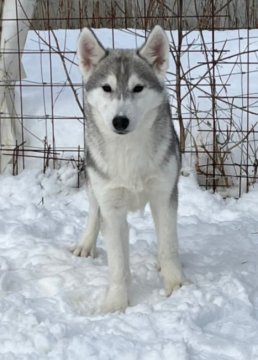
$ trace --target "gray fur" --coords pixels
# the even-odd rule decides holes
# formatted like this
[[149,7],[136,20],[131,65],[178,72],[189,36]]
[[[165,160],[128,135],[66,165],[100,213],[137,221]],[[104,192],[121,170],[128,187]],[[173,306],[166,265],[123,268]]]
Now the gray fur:
[[91,168],[92,169],[96,172],[98,173],[98,175],[105,179],[109,179],[108,174],[107,174],[99,167],[97,162],[93,157],[90,151],[89,146],[86,150],[86,171],[87,173],[87,168]]
[[[154,74],[149,64],[138,55],[136,51],[129,49],[109,49],[106,56],[101,59],[94,72],[85,86],[86,91],[90,91],[98,86],[102,86],[105,79],[107,75],[112,73],[116,75],[118,83],[118,90],[113,96],[128,96],[129,94],[127,86],[128,80],[131,74],[137,74],[144,84],[149,87],[157,91],[163,91],[164,87],[158,80]],[[124,71],[122,74],[121,68],[123,64]]]
[[[167,143],[167,149],[164,155],[163,161],[161,161],[161,166],[169,162],[171,156],[173,156],[177,153],[176,149],[179,145],[178,138],[173,125],[170,107],[170,105],[167,98],[160,106],[158,114],[153,125],[153,129],[155,142],[154,141],[155,151],[159,148],[160,144],[166,141]],[[180,166],[181,159],[178,159],[179,165]]]

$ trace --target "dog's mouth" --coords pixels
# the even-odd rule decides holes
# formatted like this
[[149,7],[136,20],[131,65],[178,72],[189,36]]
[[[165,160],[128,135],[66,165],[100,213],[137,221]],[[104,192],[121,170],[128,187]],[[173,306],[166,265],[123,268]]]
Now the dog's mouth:
[[125,135],[129,133],[131,131],[125,130],[115,130],[114,132],[119,135]]

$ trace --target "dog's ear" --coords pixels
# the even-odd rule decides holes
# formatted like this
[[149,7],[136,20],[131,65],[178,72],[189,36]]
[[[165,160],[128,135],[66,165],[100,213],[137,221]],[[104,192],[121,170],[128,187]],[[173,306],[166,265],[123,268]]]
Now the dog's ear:
[[88,28],[84,28],[81,32],[78,41],[77,54],[79,61],[79,66],[82,74],[85,80],[90,76],[95,67],[102,58],[106,55],[106,51],[96,37],[92,31]]
[[157,24],[150,33],[146,41],[143,45],[138,51],[139,55],[145,59],[154,69],[154,70],[159,77],[164,77],[168,66],[169,46],[169,42],[164,30]]

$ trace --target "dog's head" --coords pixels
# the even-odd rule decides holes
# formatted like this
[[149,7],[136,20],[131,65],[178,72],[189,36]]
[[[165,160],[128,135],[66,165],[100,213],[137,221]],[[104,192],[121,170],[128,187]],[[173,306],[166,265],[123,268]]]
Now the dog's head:
[[142,47],[136,50],[112,49],[105,49],[90,29],[84,28],[80,35],[78,43],[78,52],[79,66],[85,82],[87,102],[98,122],[103,123],[105,130],[118,134],[126,134],[131,132],[142,126],[151,126],[150,121],[155,111],[164,100],[164,78],[167,68],[168,63],[169,45],[166,34],[160,26],[155,26],[149,35]]

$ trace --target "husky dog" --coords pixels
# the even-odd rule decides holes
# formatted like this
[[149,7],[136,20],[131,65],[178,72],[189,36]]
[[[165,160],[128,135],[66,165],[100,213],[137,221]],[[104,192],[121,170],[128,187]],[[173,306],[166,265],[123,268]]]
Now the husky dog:
[[127,286],[130,279],[129,258],[129,234],[127,220],[127,213],[144,207],[149,201],[155,225],[158,243],[158,262],[164,282],[165,292],[168,297],[182,282],[183,276],[178,254],[177,233],[177,211],[178,195],[177,188],[180,166],[180,155],[178,141],[171,119],[170,106],[164,84],[164,79],[168,63],[169,45],[165,32],[160,26],[155,26],[142,47],[136,50],[112,49],[105,49],[90,29],[84,28],[80,35],[78,43],[78,53],[79,65],[85,84],[87,166],[88,184],[90,208],[87,229],[81,242],[74,250],[76,256],[96,256],[96,241],[101,223],[107,250],[110,278],[110,284],[103,307],[104,312],[124,311],[128,305],[128,291]]

